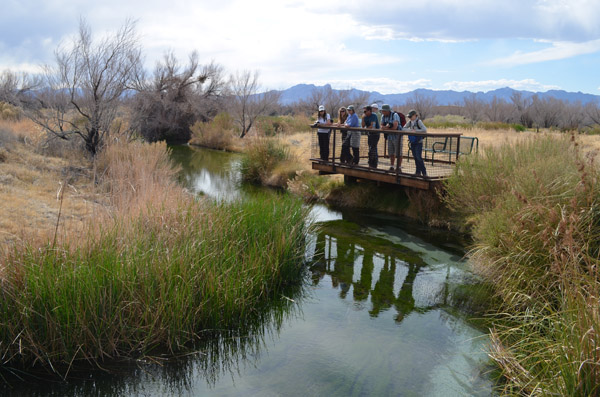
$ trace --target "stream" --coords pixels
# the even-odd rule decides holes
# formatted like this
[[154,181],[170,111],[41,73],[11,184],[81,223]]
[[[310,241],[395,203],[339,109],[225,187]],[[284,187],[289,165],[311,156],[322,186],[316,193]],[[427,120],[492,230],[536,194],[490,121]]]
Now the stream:
[[[67,382],[41,380],[15,383],[1,391],[8,395],[61,396],[361,396],[493,396],[492,368],[485,351],[489,340],[470,313],[477,307],[481,288],[463,260],[464,242],[452,232],[432,230],[409,220],[391,215],[353,210],[338,211],[323,205],[313,205],[310,220],[318,226],[308,237],[305,253],[307,269],[304,283],[269,307],[259,322],[238,333],[222,333],[192,354],[175,359],[160,359],[123,363],[110,370],[77,373]],[[244,185],[237,170],[240,155],[184,146],[173,146],[172,157],[181,166],[180,181],[192,192],[221,200],[242,199],[265,189]]]

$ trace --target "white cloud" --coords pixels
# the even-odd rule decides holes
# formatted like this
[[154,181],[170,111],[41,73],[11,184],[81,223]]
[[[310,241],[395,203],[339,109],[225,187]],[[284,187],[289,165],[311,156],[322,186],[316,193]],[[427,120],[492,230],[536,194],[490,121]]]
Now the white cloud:
[[512,66],[565,59],[581,55],[594,53],[600,51],[600,39],[581,43],[565,42],[557,42],[551,43],[551,47],[545,48],[541,50],[524,53],[518,51],[507,57],[494,59],[486,64],[496,66]]
[[452,81],[444,84],[444,89],[459,91],[482,91],[484,92],[494,90],[500,88],[509,87],[518,90],[525,90],[537,92],[547,91],[553,89],[560,89],[560,86],[543,84],[533,79],[514,80],[506,79],[500,79],[496,80],[470,81]]
[[375,38],[383,40],[400,39],[419,40],[457,41],[484,39],[516,39],[521,38],[579,42],[594,40],[600,36],[600,27],[596,20],[600,12],[600,3],[596,0],[443,0],[426,0],[407,2],[400,2],[392,0],[381,0],[370,10],[365,8],[364,2],[354,1],[345,2],[348,12],[362,25],[366,27],[363,32],[366,38]]
[[430,88],[431,84],[431,81],[427,79],[422,79],[407,81],[398,80],[387,78],[365,78],[361,79],[350,79],[306,81],[304,83],[312,83],[318,86],[328,84],[337,89],[348,89],[353,88],[366,91],[376,91],[382,94],[393,94],[409,92],[419,88]]

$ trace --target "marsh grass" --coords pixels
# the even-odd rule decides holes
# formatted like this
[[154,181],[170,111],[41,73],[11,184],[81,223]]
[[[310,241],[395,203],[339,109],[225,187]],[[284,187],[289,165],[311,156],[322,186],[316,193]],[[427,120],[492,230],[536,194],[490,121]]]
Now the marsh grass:
[[494,284],[499,303],[491,317],[495,323],[492,335],[492,356],[502,369],[507,380],[505,392],[531,394],[600,395],[600,349],[598,344],[600,281],[597,268],[600,255],[600,177],[593,155],[583,153],[575,136],[545,136],[505,145],[476,156],[462,157],[454,174],[447,182],[447,204],[471,224],[475,243],[472,253],[474,267]]
[[216,115],[212,121],[208,122],[197,122],[191,127],[192,133],[192,137],[189,143],[195,145],[218,150],[235,151],[239,151],[239,133],[236,129],[233,118],[227,113],[222,112]]
[[114,224],[80,237],[84,241],[77,246],[49,244],[40,248],[28,247],[12,252],[6,263],[0,307],[3,364],[45,365],[51,368],[68,365],[75,360],[85,360],[96,363],[107,359],[145,355],[159,347],[175,352],[198,340],[204,329],[230,329],[246,321],[261,305],[281,292],[284,287],[300,279],[305,211],[298,200],[286,196],[270,197],[229,204],[190,202],[169,208],[150,208],[147,215]]
[[96,160],[93,175],[97,208],[88,216],[84,227],[75,229],[61,227],[55,242],[52,236],[42,245],[35,239],[24,239],[1,256],[0,351],[4,368],[30,368],[38,366],[63,376],[83,361],[95,365],[117,358],[139,357],[157,351],[174,353],[185,350],[217,330],[236,330],[261,313],[262,307],[281,294],[287,286],[300,282],[307,211],[299,199],[284,195],[257,196],[243,202],[219,203],[196,199],[173,181],[178,170],[171,165],[165,143],[149,144],[129,142],[108,146]]

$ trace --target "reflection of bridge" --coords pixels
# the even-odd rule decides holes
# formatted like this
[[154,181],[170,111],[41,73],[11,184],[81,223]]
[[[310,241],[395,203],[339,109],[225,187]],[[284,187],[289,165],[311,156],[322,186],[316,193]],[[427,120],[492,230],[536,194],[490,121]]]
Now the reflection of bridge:
[[330,276],[334,288],[340,288],[340,298],[346,299],[351,289],[353,300],[358,303],[366,302],[370,296],[371,306],[370,315],[376,317],[380,312],[388,310],[393,306],[397,312],[396,321],[401,321],[406,315],[415,310],[423,312],[449,303],[449,284],[450,267],[446,266],[441,270],[430,271],[427,265],[419,256],[402,252],[397,249],[381,246],[374,249],[368,239],[357,245],[355,237],[341,236],[332,236],[321,230],[317,236],[311,271],[315,286],[326,275]]
[[[472,137],[461,147],[461,133],[422,133],[402,131],[384,131],[376,129],[356,128],[346,128],[342,129],[338,126],[319,125],[312,128],[326,128],[331,130],[329,156],[327,160],[320,159],[319,148],[316,129],[313,137],[311,154],[312,168],[325,173],[337,174],[343,174],[346,180],[364,179],[422,189],[428,189],[450,175],[457,160],[461,154],[470,153],[473,145]],[[341,162],[342,141],[346,138],[346,132],[357,131],[361,132],[359,153],[360,161],[355,165]],[[415,175],[415,163],[409,148],[408,135],[423,136],[423,156],[427,170],[427,177],[419,177]],[[401,160],[401,168],[391,171],[391,165],[387,151],[386,139],[382,135],[399,134],[399,142],[395,156]],[[379,163],[377,168],[369,168],[367,164],[368,153],[367,134],[379,134],[380,138],[378,143]]]

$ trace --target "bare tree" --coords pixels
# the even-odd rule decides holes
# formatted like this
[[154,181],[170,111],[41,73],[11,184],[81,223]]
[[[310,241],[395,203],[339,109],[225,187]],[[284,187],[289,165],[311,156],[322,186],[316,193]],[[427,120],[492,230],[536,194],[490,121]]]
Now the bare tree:
[[240,137],[243,138],[249,132],[257,118],[261,115],[265,114],[272,108],[278,104],[281,94],[279,91],[269,91],[261,93],[258,92],[260,87],[258,70],[253,72],[247,70],[242,72],[237,72],[230,77],[231,97],[231,112],[235,120],[241,126],[241,133]]
[[101,146],[105,135],[109,133],[111,124],[115,118],[120,101],[129,84],[141,67],[141,50],[133,21],[128,21],[116,32],[99,41],[94,41],[89,26],[81,19],[78,34],[69,45],[59,47],[55,52],[56,62],[55,67],[46,67],[45,80],[45,89],[37,93],[35,103],[27,107],[29,116],[47,131],[63,139],[68,139],[73,136],[79,136],[85,143],[85,147],[90,154],[95,155]]
[[28,96],[31,96],[33,90],[40,87],[41,83],[41,79],[37,76],[33,76],[26,73],[16,73],[9,70],[4,70],[0,76],[0,102],[5,102],[15,106],[20,106],[29,100]]
[[426,96],[415,89],[411,98],[406,101],[406,107],[413,109],[418,113],[420,118],[424,120],[428,117],[432,115],[432,111],[437,105],[437,99],[433,96]]
[[476,94],[471,94],[470,96],[463,98],[463,106],[462,111],[464,116],[471,120],[473,124],[481,120],[482,115],[485,108],[485,103],[477,98]]
[[136,79],[135,89],[139,92],[133,100],[133,116],[132,125],[148,141],[166,140],[170,142],[187,142],[191,136],[191,127],[197,120],[207,121],[214,117],[221,105],[220,100],[225,86],[221,66],[211,63],[203,66],[199,64],[198,54],[194,51],[189,57],[188,64],[182,67],[172,52],[167,54],[157,64],[151,78],[147,79],[143,72]]
[[598,102],[591,102],[585,105],[585,113],[590,120],[594,124],[600,125],[600,106]]
[[532,119],[530,110],[532,101],[529,99],[523,97],[522,93],[518,91],[514,91],[511,96],[511,101],[516,110],[518,118],[517,122],[526,127],[531,128],[533,124],[533,119]]
[[493,122],[498,122],[507,123],[511,122],[514,112],[514,106],[508,103],[502,99],[498,99],[495,95],[492,101],[484,107],[484,112],[488,119]]
[[532,118],[539,132],[539,128],[547,128],[560,126],[561,119],[564,117],[565,104],[560,100],[553,98],[541,98],[535,94],[532,98],[531,113]]

